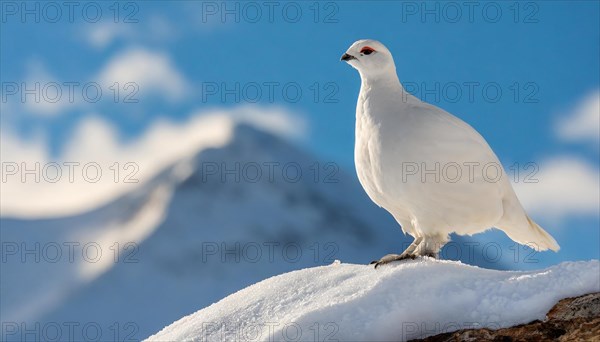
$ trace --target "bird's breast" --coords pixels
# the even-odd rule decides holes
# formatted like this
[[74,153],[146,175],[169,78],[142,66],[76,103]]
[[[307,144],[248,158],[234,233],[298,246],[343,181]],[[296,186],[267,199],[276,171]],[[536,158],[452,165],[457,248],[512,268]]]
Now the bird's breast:
[[355,138],[355,165],[358,177],[361,184],[371,199],[376,203],[381,206],[383,205],[383,184],[381,147],[381,125],[371,116],[360,108],[357,108],[357,116]]

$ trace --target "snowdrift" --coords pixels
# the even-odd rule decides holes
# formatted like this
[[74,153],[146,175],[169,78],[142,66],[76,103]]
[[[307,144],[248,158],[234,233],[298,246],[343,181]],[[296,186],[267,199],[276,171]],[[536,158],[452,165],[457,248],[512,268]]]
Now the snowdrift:
[[451,261],[442,261],[425,258],[390,265],[374,270],[372,266],[335,263],[331,265],[300,270],[269,278],[231,295],[208,307],[181,319],[149,338],[148,341],[182,341],[186,340],[205,341],[278,341],[282,340],[303,341],[384,341],[413,339],[461,329],[482,327],[495,328],[507,327],[543,318],[548,311],[559,299],[600,291],[600,262],[596,260],[585,262],[567,262],[542,270],[524,272],[488,270]]

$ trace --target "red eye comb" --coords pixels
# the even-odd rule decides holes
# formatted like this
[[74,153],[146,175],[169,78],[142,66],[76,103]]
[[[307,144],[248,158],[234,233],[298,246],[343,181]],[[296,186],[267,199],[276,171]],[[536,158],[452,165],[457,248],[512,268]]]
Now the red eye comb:
[[375,51],[374,49],[368,46],[363,47],[360,51],[360,53],[371,53]]

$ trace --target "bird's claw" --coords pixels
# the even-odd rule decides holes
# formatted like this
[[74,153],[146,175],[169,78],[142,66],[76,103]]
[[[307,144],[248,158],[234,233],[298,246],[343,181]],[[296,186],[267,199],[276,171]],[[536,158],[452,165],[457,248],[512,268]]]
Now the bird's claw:
[[410,254],[403,254],[399,255],[395,254],[389,254],[379,259],[381,260],[375,260],[370,263],[371,264],[375,264],[374,268],[377,269],[379,266],[387,264],[396,261],[400,261],[409,259],[414,260],[416,257],[416,255]]

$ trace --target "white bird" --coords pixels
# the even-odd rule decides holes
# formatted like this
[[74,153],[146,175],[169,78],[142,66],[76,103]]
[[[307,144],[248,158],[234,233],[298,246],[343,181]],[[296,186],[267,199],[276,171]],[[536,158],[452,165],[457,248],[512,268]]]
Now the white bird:
[[370,198],[378,205],[391,213],[401,227],[402,231],[414,237],[413,243],[401,254],[389,254],[374,262],[376,267],[393,261],[420,256],[437,257],[442,246],[449,241],[449,234],[470,235],[495,227],[505,232],[512,240],[539,250],[559,250],[559,244],[528,216],[519,201],[497,157],[485,140],[476,130],[460,119],[433,105],[423,102],[405,91],[398,78],[393,58],[389,50],[380,42],[373,40],[360,40],[351,45],[341,59],[357,69],[361,78],[361,86],[356,109],[355,165],[359,181]]

